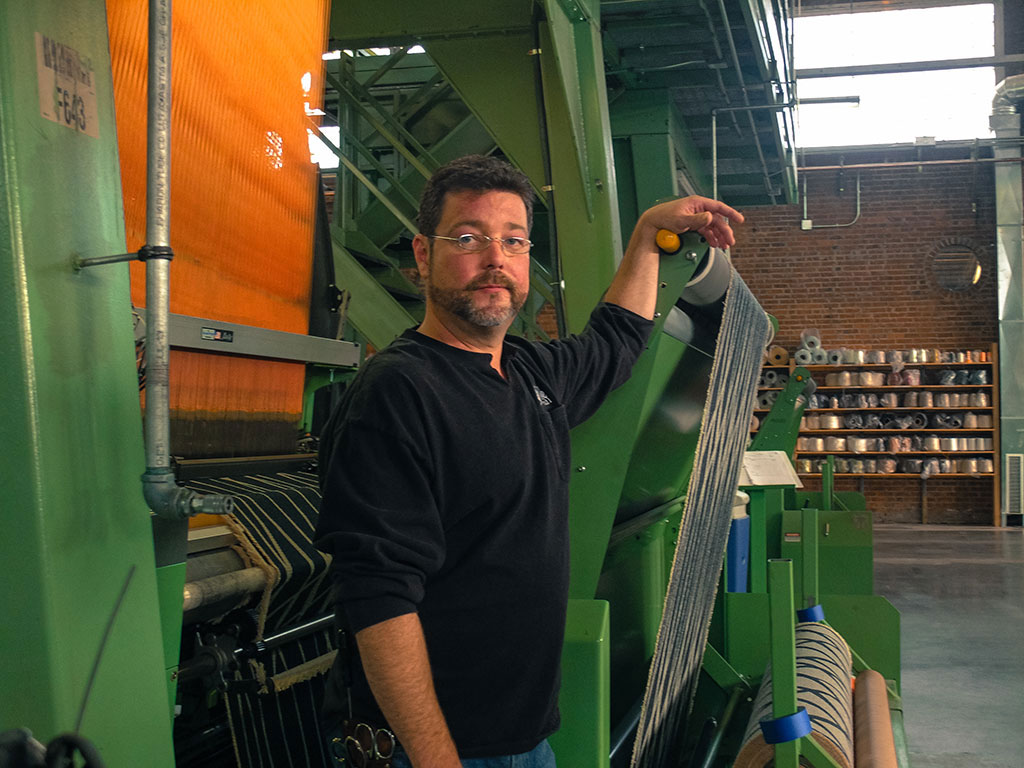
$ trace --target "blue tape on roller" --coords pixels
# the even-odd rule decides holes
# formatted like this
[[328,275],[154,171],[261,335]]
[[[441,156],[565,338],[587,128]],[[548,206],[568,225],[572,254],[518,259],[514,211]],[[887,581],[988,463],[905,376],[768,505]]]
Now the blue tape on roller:
[[825,614],[822,606],[818,604],[805,609],[797,610],[796,614],[799,622],[821,622],[825,620]]
[[793,741],[802,737],[809,735],[812,731],[811,721],[804,707],[799,707],[798,711],[791,715],[772,720],[762,720],[759,724],[766,743],[775,744]]

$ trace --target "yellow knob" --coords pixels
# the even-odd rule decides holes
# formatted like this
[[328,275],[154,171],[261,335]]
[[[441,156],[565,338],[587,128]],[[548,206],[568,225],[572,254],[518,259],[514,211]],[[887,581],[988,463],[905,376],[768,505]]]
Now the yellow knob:
[[681,246],[681,240],[678,234],[665,229],[659,229],[656,235],[656,243],[661,250],[668,254],[673,254],[680,250]]

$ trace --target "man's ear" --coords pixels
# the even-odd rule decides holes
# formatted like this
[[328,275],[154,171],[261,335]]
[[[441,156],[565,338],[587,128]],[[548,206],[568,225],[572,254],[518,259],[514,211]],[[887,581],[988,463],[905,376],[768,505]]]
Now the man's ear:
[[418,271],[422,279],[426,280],[429,270],[430,242],[428,238],[421,234],[416,234],[412,242],[413,250],[416,261]]

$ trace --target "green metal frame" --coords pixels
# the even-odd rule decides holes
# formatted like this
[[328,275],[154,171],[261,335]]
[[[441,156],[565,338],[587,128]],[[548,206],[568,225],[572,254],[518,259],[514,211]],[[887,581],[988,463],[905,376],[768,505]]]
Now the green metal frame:
[[[5,355],[0,371],[0,421],[6,426],[2,483],[7,534],[0,539],[0,592],[8,597],[0,632],[0,728],[27,727],[42,741],[75,729],[96,744],[108,766],[173,766],[171,718],[168,702],[173,647],[161,635],[160,587],[181,581],[169,572],[158,586],[150,519],[139,481],[144,465],[127,266],[111,265],[75,272],[73,259],[126,252],[105,7],[100,0],[20,2],[1,0],[0,11],[0,343]],[[98,139],[41,117],[35,35],[40,34],[76,50],[92,73],[98,116]],[[180,627],[181,586],[177,586],[178,616],[163,615]]]

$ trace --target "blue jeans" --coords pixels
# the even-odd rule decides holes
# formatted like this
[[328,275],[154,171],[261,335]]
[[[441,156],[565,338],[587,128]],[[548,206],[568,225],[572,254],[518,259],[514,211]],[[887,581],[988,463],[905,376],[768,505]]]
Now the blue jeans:
[[[521,754],[496,757],[464,759],[461,761],[463,768],[556,768],[555,755],[547,740],[545,740],[532,750]],[[411,768],[411,763],[405,752],[399,746],[396,750],[391,762],[392,768]]]

